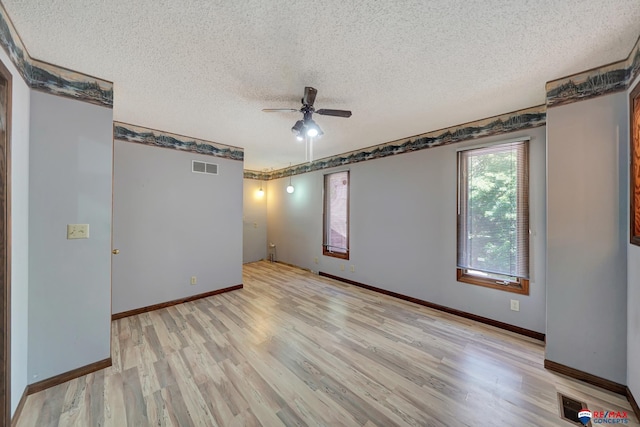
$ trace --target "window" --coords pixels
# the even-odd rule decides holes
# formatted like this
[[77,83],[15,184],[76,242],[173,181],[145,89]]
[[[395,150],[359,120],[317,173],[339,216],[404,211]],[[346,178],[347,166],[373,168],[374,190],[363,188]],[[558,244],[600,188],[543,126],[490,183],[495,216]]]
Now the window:
[[349,259],[349,171],[344,171],[325,175],[324,180],[324,201],[323,254],[329,256],[346,259]]
[[529,262],[528,153],[528,141],[523,141],[467,150],[458,152],[458,238],[457,277],[458,281],[524,294],[528,294]]

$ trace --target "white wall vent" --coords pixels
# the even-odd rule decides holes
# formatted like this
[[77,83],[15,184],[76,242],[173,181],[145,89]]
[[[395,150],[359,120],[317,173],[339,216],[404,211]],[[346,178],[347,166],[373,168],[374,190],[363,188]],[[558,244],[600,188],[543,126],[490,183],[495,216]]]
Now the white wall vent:
[[218,164],[209,163],[193,160],[192,161],[192,172],[197,173],[203,173],[215,175],[218,175]]

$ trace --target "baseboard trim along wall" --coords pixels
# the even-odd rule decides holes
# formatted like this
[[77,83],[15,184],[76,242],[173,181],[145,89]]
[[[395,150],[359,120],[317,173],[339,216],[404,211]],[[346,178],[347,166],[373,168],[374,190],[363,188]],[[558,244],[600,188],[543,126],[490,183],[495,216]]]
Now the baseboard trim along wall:
[[625,396],[627,395],[627,386],[618,383],[571,367],[545,359],[544,362],[544,367],[549,370],[565,375],[572,378],[577,379],[615,393]]
[[112,359],[111,357],[80,367],[44,380],[43,380],[27,386],[27,394],[30,395],[49,388],[63,383],[87,374],[112,366]]
[[472,320],[522,335],[542,341],[545,341],[545,334],[495,320],[473,314],[419,299],[383,289],[361,283],[337,276],[322,272],[318,272],[320,276],[326,277],[356,286],[373,291],[421,305],[427,307]]
[[626,387],[626,395],[629,402],[635,414],[639,422],[640,420],[640,407],[634,397],[629,387]]
[[243,288],[243,284],[240,284],[229,287],[187,297],[148,306],[119,313],[112,314],[112,320],[115,320],[152,311],[200,299],[231,291],[237,290]]
[[20,416],[25,405],[28,394],[28,385],[24,390],[22,395],[11,420],[11,427],[15,427],[17,424]]

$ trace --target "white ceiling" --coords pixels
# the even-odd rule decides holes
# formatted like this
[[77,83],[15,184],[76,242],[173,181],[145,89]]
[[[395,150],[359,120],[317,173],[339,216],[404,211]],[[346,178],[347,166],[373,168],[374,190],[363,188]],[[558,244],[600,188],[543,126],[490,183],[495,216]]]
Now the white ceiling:
[[2,0],[32,57],[115,82],[114,120],[233,145],[245,147],[245,169],[277,168],[304,162],[304,146],[296,142],[290,130],[300,113],[262,113],[261,108],[298,108],[305,84],[318,89],[315,108],[351,109],[354,115],[348,119],[323,116],[314,117],[325,133],[313,148],[318,158],[545,103],[545,82],[626,58],[640,32],[640,0],[400,0],[391,2],[355,0],[253,0],[231,1],[209,0]]

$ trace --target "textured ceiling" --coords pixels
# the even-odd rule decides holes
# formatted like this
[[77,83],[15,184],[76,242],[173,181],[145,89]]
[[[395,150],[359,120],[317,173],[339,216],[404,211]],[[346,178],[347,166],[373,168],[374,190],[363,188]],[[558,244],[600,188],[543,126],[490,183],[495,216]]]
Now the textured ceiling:
[[120,121],[245,148],[245,169],[279,168],[305,161],[304,145],[295,142],[290,130],[300,113],[262,113],[261,108],[298,108],[305,84],[317,88],[316,108],[352,109],[352,118],[314,117],[326,134],[315,145],[315,159],[544,103],[546,81],[626,58],[640,32],[640,2],[636,0],[475,0],[393,1],[333,0],[317,1],[245,0],[236,2],[213,0],[2,0],[32,57],[115,82],[114,119]]

